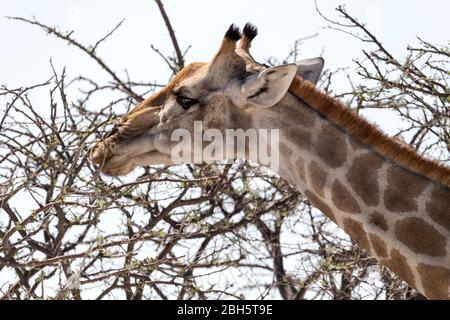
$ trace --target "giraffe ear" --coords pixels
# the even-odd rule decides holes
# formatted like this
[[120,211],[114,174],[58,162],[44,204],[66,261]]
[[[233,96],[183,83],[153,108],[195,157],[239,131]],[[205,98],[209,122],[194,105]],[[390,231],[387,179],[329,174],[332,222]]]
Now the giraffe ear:
[[316,58],[308,59],[304,59],[296,62],[297,66],[297,75],[303,78],[304,79],[309,81],[314,84],[317,84],[319,78],[324,66],[324,60],[321,56]]
[[250,75],[246,78],[242,88],[242,91],[247,102],[256,105],[264,107],[271,107],[280,101],[284,96],[288,90],[291,83],[297,71],[297,64],[287,64],[279,66],[270,67],[258,73]]

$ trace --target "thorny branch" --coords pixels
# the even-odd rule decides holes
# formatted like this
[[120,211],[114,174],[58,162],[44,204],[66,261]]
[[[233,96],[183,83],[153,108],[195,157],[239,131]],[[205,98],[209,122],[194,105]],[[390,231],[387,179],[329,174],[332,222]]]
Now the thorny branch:
[[[186,52],[182,55],[178,41],[175,35],[175,32],[172,26],[169,18],[164,8],[162,1],[158,0],[154,0],[157,5],[165,24],[170,36],[174,50],[176,55],[176,59],[170,59],[174,61],[174,66],[173,64],[172,69],[175,73],[180,70],[184,67],[185,62],[184,61],[184,56]],[[167,63],[167,58],[160,54],[158,50],[152,46],[153,49],[162,56]]]
[[87,47],[72,37],[72,31],[64,33],[59,31],[57,28],[48,26],[41,23],[35,20],[31,20],[19,17],[8,17],[6,18],[24,22],[28,23],[32,25],[36,25],[40,27],[45,30],[48,34],[52,34],[61,39],[73,45],[81,50],[94,60],[98,64],[111,76],[121,89],[133,98],[138,102],[142,101],[143,99],[140,95],[136,94],[130,86],[120,79],[114,71],[97,55],[96,50],[99,44],[108,38],[113,32],[119,28],[123,21],[123,20],[111,31],[105,36],[98,41],[96,43],[93,47]]

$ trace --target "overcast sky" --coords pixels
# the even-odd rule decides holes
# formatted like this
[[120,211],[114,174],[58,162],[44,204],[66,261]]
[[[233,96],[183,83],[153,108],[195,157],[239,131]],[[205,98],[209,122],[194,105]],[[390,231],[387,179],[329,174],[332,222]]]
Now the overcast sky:
[[[59,26],[61,30],[74,30],[74,36],[85,44],[92,44],[124,18],[124,23],[114,36],[101,46],[98,54],[119,73],[127,68],[132,80],[166,82],[170,74],[163,62],[149,47],[153,44],[165,53],[170,53],[172,49],[169,36],[156,5],[153,0],[114,1],[62,0],[19,1],[1,1],[0,36],[3,44],[0,53],[0,83],[13,87],[35,84],[46,80],[51,76],[50,57],[59,71],[66,65],[69,78],[81,74],[100,79],[107,79],[105,74],[96,64],[73,47],[68,46],[60,40],[48,36],[38,28],[3,18],[7,16],[36,17],[46,24]],[[284,58],[296,39],[318,33],[317,37],[307,41],[301,48],[301,56],[308,57],[323,55],[326,61],[326,67],[333,69],[352,66],[352,59],[360,57],[364,44],[345,34],[323,28],[329,24],[315,11],[314,0],[300,1],[270,1],[266,0],[252,1],[234,0],[220,1],[202,0],[180,1],[168,0],[164,3],[182,47],[192,46],[187,56],[187,62],[209,60],[218,48],[222,37],[229,25],[234,22],[242,26],[248,21],[255,23],[260,32],[252,48],[253,55],[260,61],[272,56],[279,58]],[[406,44],[417,44],[416,35],[434,43],[445,44],[449,39],[450,23],[448,17],[450,10],[450,1],[430,0],[426,1],[418,0],[401,1],[383,0],[317,0],[318,6],[324,14],[333,19],[338,18],[335,9],[339,4],[344,4],[349,12],[367,24],[389,50],[400,57],[406,54]],[[389,131],[389,125],[384,128]]]

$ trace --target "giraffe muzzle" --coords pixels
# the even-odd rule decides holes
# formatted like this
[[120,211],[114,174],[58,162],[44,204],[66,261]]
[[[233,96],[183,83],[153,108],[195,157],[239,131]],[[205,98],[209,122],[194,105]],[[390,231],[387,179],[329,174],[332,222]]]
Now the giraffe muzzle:
[[99,141],[92,147],[89,153],[89,158],[92,163],[99,166],[101,171],[114,176],[114,172],[119,171],[121,167],[130,167],[132,163],[128,160],[139,155],[154,151],[155,147],[153,143],[155,140],[153,137],[160,119],[159,114],[161,108],[155,107],[132,112],[124,115],[110,131]]

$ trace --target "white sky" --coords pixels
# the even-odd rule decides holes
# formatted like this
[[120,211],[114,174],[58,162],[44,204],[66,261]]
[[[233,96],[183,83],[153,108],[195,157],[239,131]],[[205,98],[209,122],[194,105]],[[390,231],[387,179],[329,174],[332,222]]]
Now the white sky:
[[[73,47],[66,46],[62,41],[47,37],[39,28],[2,18],[6,16],[20,16],[29,18],[34,15],[43,22],[52,25],[58,25],[61,29],[74,30],[74,35],[84,43],[93,43],[122,19],[127,19],[121,29],[105,44],[100,48],[99,54],[117,70],[128,69],[133,80],[162,81],[167,80],[168,72],[162,61],[150,48],[150,44],[154,44],[165,52],[171,52],[170,40],[155,3],[151,0],[116,1],[60,0],[20,1],[2,1],[0,8],[0,37],[4,45],[0,51],[0,83],[16,86],[38,82],[47,79],[51,75],[48,61],[52,57],[57,67],[67,66],[69,74],[74,76],[81,73],[95,74],[103,72]],[[327,67],[334,68],[351,65],[351,60],[360,55],[363,44],[344,34],[322,29],[327,23],[315,12],[313,0],[301,1],[270,1],[266,0],[252,1],[235,0],[219,1],[201,0],[181,1],[165,0],[165,6],[174,26],[182,47],[193,45],[187,57],[188,62],[209,60],[215,52],[227,27],[233,22],[242,26],[248,21],[255,23],[261,31],[254,43],[253,52],[255,58],[262,60],[271,56],[283,58],[296,39],[319,32],[319,36],[306,42],[302,49],[303,57],[317,56],[323,52]],[[404,55],[406,43],[414,43],[416,34],[431,42],[446,43],[449,39],[450,23],[448,17],[450,2],[443,0],[415,0],[403,1],[381,0],[317,0],[321,10],[331,18],[336,18],[337,14],[333,9],[340,4],[345,4],[349,12],[366,22],[370,28],[394,54]]]
[[[132,80],[139,81],[166,83],[170,73],[160,57],[151,50],[150,43],[165,53],[173,52],[168,33],[155,3],[151,0],[112,1],[65,0],[55,1],[47,0],[13,1],[2,1],[0,8],[0,38],[4,44],[0,52],[0,84],[16,87],[35,84],[47,80],[51,75],[49,61],[50,57],[58,71],[67,66],[68,79],[81,74],[101,80],[109,80],[102,69],[73,46],[68,46],[62,41],[48,36],[39,28],[3,18],[7,16],[36,17],[45,24],[59,26],[61,30],[74,30],[74,36],[85,44],[93,44],[122,19],[126,19],[121,28],[98,50],[98,54],[115,70],[124,77],[123,70],[127,69]],[[271,1],[267,0],[251,1],[236,0],[218,1],[205,0],[173,1],[164,2],[182,48],[192,46],[186,58],[188,62],[209,60],[217,50],[224,32],[233,21],[242,27],[248,21],[255,23],[259,29],[259,36],[255,39],[252,51],[255,58],[261,61],[270,57],[284,58],[296,39],[319,33],[316,38],[306,41],[301,48],[301,55],[306,58],[323,54],[326,61],[325,68],[354,67],[351,60],[361,56],[361,51],[366,45],[345,34],[322,28],[329,24],[316,13],[313,0],[300,1],[290,0]],[[403,1],[381,0],[318,0],[319,9],[331,19],[338,18],[335,9],[339,4],[344,4],[349,12],[363,21],[393,54],[400,57],[406,55],[406,44],[417,43],[416,34],[433,43],[445,44],[449,39],[450,23],[448,17],[450,2],[443,0],[415,0]],[[388,132],[395,132],[398,123],[384,120],[380,114],[369,113],[368,117],[377,122]],[[339,88],[345,84],[334,83],[334,88]],[[43,108],[48,105],[47,100],[42,100]],[[39,99],[49,99],[44,93]]]

